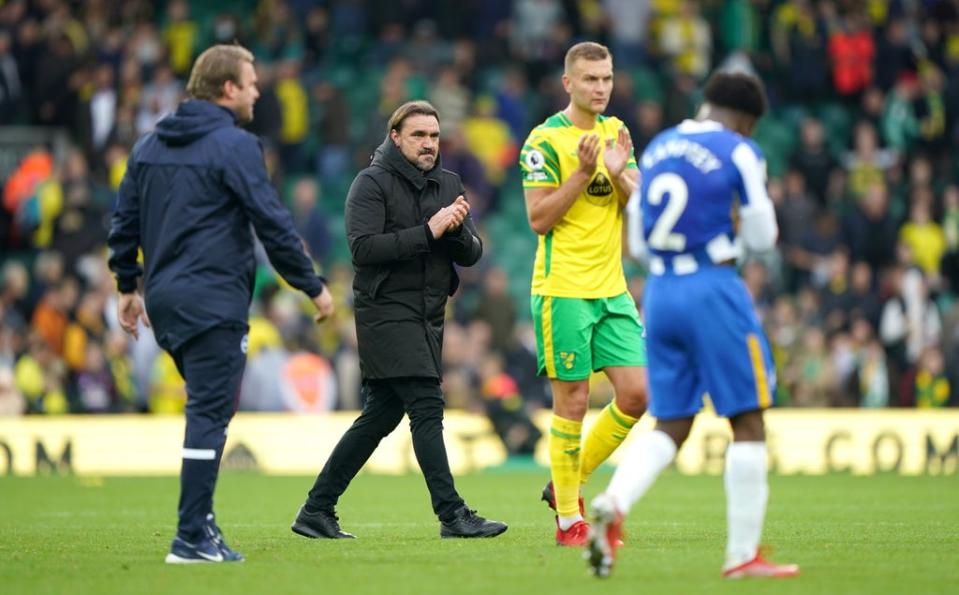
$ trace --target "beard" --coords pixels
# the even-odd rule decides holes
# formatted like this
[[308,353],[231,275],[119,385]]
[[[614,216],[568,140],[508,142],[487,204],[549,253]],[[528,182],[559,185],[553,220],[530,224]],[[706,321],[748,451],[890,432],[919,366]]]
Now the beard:
[[424,171],[428,171],[434,167],[436,162],[436,153],[428,153],[426,154],[421,154],[417,157],[416,161],[417,165],[420,169]]
[[237,119],[241,125],[245,125],[251,123],[254,117],[254,108],[253,104],[246,106],[239,106],[236,112]]

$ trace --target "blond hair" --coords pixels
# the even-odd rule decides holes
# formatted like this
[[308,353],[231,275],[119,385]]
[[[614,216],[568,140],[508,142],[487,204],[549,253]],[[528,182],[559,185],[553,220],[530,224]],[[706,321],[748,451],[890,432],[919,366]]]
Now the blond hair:
[[564,65],[565,71],[568,73],[575,62],[580,59],[595,61],[599,60],[612,59],[611,53],[607,47],[601,44],[594,42],[580,42],[571,47],[566,53]]
[[222,44],[213,46],[201,53],[194,63],[187,86],[187,92],[193,99],[214,100],[221,98],[224,93],[223,85],[228,81],[240,85],[242,62],[254,63],[254,56],[250,51],[239,45],[228,45]]

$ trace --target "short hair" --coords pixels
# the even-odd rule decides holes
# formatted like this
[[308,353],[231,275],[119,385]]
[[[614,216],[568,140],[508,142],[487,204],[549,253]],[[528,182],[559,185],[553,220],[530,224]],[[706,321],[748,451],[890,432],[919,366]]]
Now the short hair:
[[599,43],[586,41],[578,43],[572,46],[566,53],[564,64],[564,68],[567,73],[570,71],[571,67],[575,61],[582,59],[594,61],[599,60],[612,59],[612,55],[607,47]]
[[744,73],[735,72],[716,72],[708,80],[704,89],[704,98],[709,104],[743,113],[758,119],[764,114],[767,108],[767,102],[762,83],[758,78]]
[[187,86],[187,92],[193,99],[212,100],[222,98],[224,91],[223,86],[228,81],[240,85],[242,62],[254,63],[254,56],[250,51],[238,44],[229,45],[225,44],[213,46],[202,52],[193,65]]
[[406,119],[414,115],[425,115],[435,117],[439,123],[439,114],[437,109],[430,103],[424,100],[415,100],[403,104],[396,109],[390,117],[388,122],[387,129],[388,133],[394,130],[400,131]]

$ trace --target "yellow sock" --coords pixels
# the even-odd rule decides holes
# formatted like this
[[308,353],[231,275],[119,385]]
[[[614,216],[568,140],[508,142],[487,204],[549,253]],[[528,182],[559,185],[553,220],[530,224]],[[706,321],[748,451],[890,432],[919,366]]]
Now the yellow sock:
[[611,455],[620,445],[638,420],[622,412],[613,401],[602,410],[587,436],[584,445],[581,458],[580,477],[581,484],[585,484],[595,469]]
[[555,495],[557,512],[560,517],[579,516],[578,499],[579,495],[580,459],[582,422],[565,419],[554,414],[552,418],[549,440],[550,466]]

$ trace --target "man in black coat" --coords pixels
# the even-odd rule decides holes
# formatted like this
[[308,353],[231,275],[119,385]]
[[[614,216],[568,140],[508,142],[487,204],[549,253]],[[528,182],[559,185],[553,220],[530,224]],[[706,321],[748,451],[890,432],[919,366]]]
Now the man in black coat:
[[414,450],[430,492],[433,510],[441,522],[441,537],[493,537],[508,529],[505,524],[486,520],[467,507],[454,488],[442,434],[443,407],[441,355],[445,307],[459,282],[454,265],[471,266],[480,259],[483,247],[470,217],[459,175],[441,168],[439,153],[439,122],[436,108],[423,100],[402,104],[389,119],[387,137],[376,151],[371,166],[358,174],[349,191],[345,213],[346,230],[355,270],[354,287],[356,325],[365,403],[362,413],[340,440],[317,479],[291,530],[307,537],[345,538],[354,537],[340,529],[334,508],[338,500],[381,440],[396,428],[405,413],[409,414]]
[[[239,46],[219,45],[202,52],[194,65],[187,88],[191,98],[137,142],[130,156],[109,233],[110,262],[120,293],[118,307],[120,325],[136,339],[140,322],[153,328],[158,344],[170,353],[186,383],[187,395],[178,531],[165,562],[179,563],[238,561],[244,558],[226,545],[213,516],[212,499],[228,423],[234,412],[246,359],[248,316],[255,276],[253,228],[265,247],[273,265],[291,285],[307,294],[318,308],[317,322],[333,313],[332,297],[305,253],[290,216],[270,184],[258,138],[236,126],[251,120],[258,93],[252,53]],[[142,275],[146,307],[137,292],[137,278]],[[138,264],[137,253],[142,247],[143,267]]]

